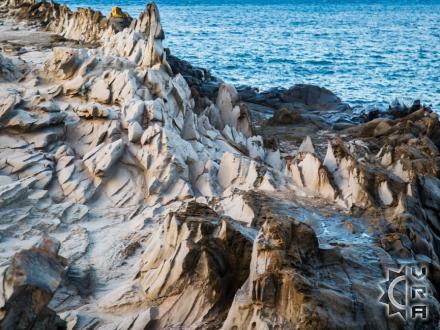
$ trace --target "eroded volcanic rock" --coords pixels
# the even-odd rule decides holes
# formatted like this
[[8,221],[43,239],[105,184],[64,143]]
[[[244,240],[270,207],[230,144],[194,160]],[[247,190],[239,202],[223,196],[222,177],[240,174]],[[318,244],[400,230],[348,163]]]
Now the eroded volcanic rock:
[[2,289],[0,298],[2,302],[0,328],[3,329],[66,329],[65,323],[54,311],[50,310],[47,306],[54,293],[62,281],[66,263],[65,259],[57,255],[61,244],[51,239],[46,238],[41,240],[38,245],[28,250],[24,250],[14,255],[11,261],[11,265],[5,270],[2,276]]
[[205,327],[220,327],[232,301],[233,295],[246,280],[249,275],[249,267],[251,256],[253,233],[243,226],[226,217],[220,217],[204,205],[190,203],[184,212],[169,215],[161,227],[161,235],[152,236],[144,255],[138,276],[140,285],[150,304],[159,307],[159,324],[165,327],[171,324],[187,327],[198,325]]
[[[71,10],[55,3],[13,0],[1,2],[2,31],[13,35],[16,21],[30,36],[17,35],[16,45],[0,55],[0,268],[3,279],[0,321],[3,328],[136,329],[432,329],[440,326],[438,292],[440,282],[439,249],[440,226],[439,117],[429,108],[417,103],[410,108],[394,104],[387,113],[362,118],[330,91],[314,86],[302,85],[260,93],[250,88],[237,88],[212,77],[209,72],[173,57],[162,45],[165,36],[156,4],[149,4],[136,20],[117,10],[107,17],[90,9]],[[389,268],[399,268],[407,264],[427,267],[429,319],[404,321],[388,314],[379,300],[380,286]],[[59,239],[51,244],[36,245],[41,236]],[[335,126],[334,118],[345,119],[344,125]]]

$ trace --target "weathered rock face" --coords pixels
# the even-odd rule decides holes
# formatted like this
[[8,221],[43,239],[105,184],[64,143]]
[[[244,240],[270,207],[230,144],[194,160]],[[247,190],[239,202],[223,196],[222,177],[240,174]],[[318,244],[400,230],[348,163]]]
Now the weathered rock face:
[[[402,322],[386,316],[384,307],[378,302],[379,284],[388,268],[410,263],[429,267],[430,292],[429,296],[430,318],[424,323],[408,322],[406,328],[435,328],[439,321],[439,305],[435,288],[439,286],[440,182],[438,172],[440,137],[437,116],[421,105],[408,108],[393,106],[386,118],[377,118],[351,129],[333,131],[330,118],[338,113],[350,116],[350,108],[328,90],[306,85],[258,94],[252,89],[237,89],[210,76],[208,72],[172,57],[162,46],[164,36],[157,7],[150,3],[136,20],[117,10],[108,18],[89,9],[72,12],[66,7],[51,3],[15,0],[3,4],[2,11],[78,42],[57,39],[56,48],[34,50],[36,61],[26,61],[10,54],[0,58],[0,266],[4,275],[2,323],[20,328],[58,328],[158,329],[177,328],[212,329],[294,328],[313,329],[368,328],[402,328]],[[33,247],[38,238],[49,234],[62,242],[58,257],[57,244]],[[278,109],[271,124],[259,128],[252,123],[273,114]]]
[[0,80],[11,81],[11,80],[15,80],[22,76],[20,71],[14,63],[8,58],[0,54]]
[[10,9],[10,13],[20,19],[30,19],[40,24],[49,31],[57,33],[66,38],[92,43],[100,41],[101,36],[105,33],[107,29],[115,29],[116,25],[112,24],[111,20],[105,17],[99,12],[89,9],[79,8],[77,12],[72,12],[67,6],[58,4],[53,2],[49,2],[43,1],[39,2],[31,0],[27,1],[12,0],[5,3]]
[[296,274],[291,270],[306,263],[317,264],[318,258],[318,242],[314,232],[308,225],[294,221],[284,221],[268,216],[260,230],[253,244],[252,259],[250,266],[250,276],[244,285],[237,293],[227,319],[223,325],[223,329],[240,328],[269,328],[273,327],[292,328],[296,325],[302,326],[301,320],[313,323],[314,321],[306,315],[301,315],[306,293],[312,287],[306,288],[310,281],[305,279],[312,274],[311,269],[301,269],[306,274]]
[[219,327],[227,312],[234,293],[248,277],[252,239],[252,233],[246,233],[246,229],[240,225],[225,217],[220,217],[206,206],[197,204],[190,204],[184,212],[170,215],[163,224],[161,230],[161,235],[156,235],[149,240],[138,276],[140,285],[150,304],[159,308],[158,318],[161,327]]
[[66,264],[63,258],[58,256],[58,251],[60,246],[60,242],[45,238],[37,246],[29,250],[25,250],[18,253],[12,258],[11,264],[2,275],[2,287],[0,304],[2,302],[1,312],[2,316],[0,322],[0,329],[66,329],[65,322],[60,319],[55,312],[47,308],[47,306],[55,291],[61,283]]
[[[318,209],[308,210],[301,208],[295,211],[303,202],[296,203],[277,197],[252,194],[245,198],[254,211],[256,223],[262,224],[259,233],[254,241],[249,278],[237,293],[222,328],[227,329],[235,328],[258,329],[277,328],[290,329],[299,328],[303,329],[376,328],[398,329],[405,325],[401,319],[387,317],[382,305],[377,300],[380,295],[380,290],[375,279],[387,269],[396,265],[396,248],[403,237],[395,233],[395,237],[382,230],[376,231],[372,228],[378,224],[371,225],[369,233],[380,240],[382,244],[374,244],[366,237],[343,242],[343,231],[334,230],[340,225],[347,226],[347,222],[329,213],[323,218],[312,220]],[[412,328],[419,326],[427,329],[438,325],[439,307],[432,296],[428,299],[432,318],[425,322],[406,321],[405,326]],[[429,284],[431,292],[435,292],[436,271],[432,271]],[[350,231],[355,235],[361,223],[355,223],[352,217]],[[308,217],[308,222],[314,229],[293,217]],[[319,228],[323,220],[328,222],[324,233]],[[395,298],[402,299],[402,292],[396,293]],[[419,265],[425,264],[418,258]],[[321,210],[326,206],[320,206]]]

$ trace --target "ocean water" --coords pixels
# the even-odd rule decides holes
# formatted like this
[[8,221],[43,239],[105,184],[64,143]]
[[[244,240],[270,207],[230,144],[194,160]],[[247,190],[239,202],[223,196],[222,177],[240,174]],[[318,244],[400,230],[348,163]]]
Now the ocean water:
[[[354,105],[378,103],[385,104],[397,98],[408,103],[415,99],[421,99],[424,103],[431,104],[440,112],[440,0],[408,1],[397,0],[321,1],[263,1],[235,0],[223,1],[201,0],[195,1],[157,0],[166,37],[165,46],[170,48],[172,53],[196,65],[210,69],[213,74],[231,83],[252,85],[263,90],[277,86],[288,87],[297,83],[309,83],[327,87],[346,101]],[[65,1],[72,8],[89,6],[108,14],[112,6],[120,6],[133,16],[137,16],[146,2],[134,0],[122,1],[97,0],[92,2],[85,0]]]

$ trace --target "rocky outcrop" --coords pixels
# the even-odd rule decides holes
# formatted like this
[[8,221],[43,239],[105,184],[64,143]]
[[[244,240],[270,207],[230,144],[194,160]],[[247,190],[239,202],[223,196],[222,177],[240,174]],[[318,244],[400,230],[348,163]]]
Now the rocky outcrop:
[[45,238],[38,245],[31,249],[22,251],[16,254],[11,260],[11,264],[2,275],[1,310],[0,329],[66,329],[65,322],[60,319],[54,311],[50,310],[47,306],[51,298],[55,291],[61,283],[66,264],[65,260],[58,255],[60,243],[51,239]]
[[107,29],[115,29],[115,25],[111,23],[111,20],[103,16],[100,12],[89,9],[80,8],[75,12],[71,11],[66,5],[62,5],[52,2],[48,2],[44,1],[40,2],[29,0],[13,0],[5,2],[9,9],[9,13],[20,19],[30,19],[43,27],[49,31],[57,33],[66,38],[77,40],[90,43],[98,42]]
[[17,78],[21,77],[21,73],[19,69],[10,59],[0,54],[0,81],[3,80],[9,81],[19,79]]
[[273,88],[267,91],[259,92],[257,90],[244,86],[239,89],[239,93],[243,101],[253,104],[258,104],[268,106],[277,109],[283,109],[281,108],[322,111],[335,110],[343,111],[350,109],[349,104],[343,103],[341,99],[328,89],[314,85],[302,84],[297,84],[288,89],[280,88]]
[[197,326],[218,328],[225,316],[233,298],[232,293],[236,291],[248,276],[252,239],[252,233],[246,233],[246,230],[226,217],[221,217],[204,205],[196,204],[190,204],[184,212],[169,215],[160,229],[161,234],[151,238],[138,275],[141,287],[151,305],[159,307],[158,324],[162,327],[193,327]]
[[[9,0],[5,11],[12,17],[32,21],[42,28],[63,35],[52,49],[35,48],[36,61],[19,60],[16,55],[1,56],[0,113],[0,266],[5,273],[1,324],[16,324],[19,315],[27,315],[21,320],[44,327],[141,329],[150,328],[242,329],[269,328],[337,329],[342,328],[401,328],[400,321],[385,316],[386,311],[378,301],[378,285],[389,267],[411,264],[428,266],[430,317],[422,326],[416,322],[406,323],[406,328],[435,328],[439,320],[439,303],[435,288],[439,286],[440,182],[438,172],[440,138],[438,117],[428,108],[417,104],[409,108],[394,104],[388,113],[349,121],[364,122],[352,128],[332,126],[333,117],[351,118],[351,108],[326,89],[305,85],[259,93],[249,88],[237,88],[212,77],[209,72],[174,58],[163,46],[164,33],[156,4],[149,4],[136,20],[116,8],[108,18],[87,8],[74,12],[55,3]],[[36,246],[39,236],[56,236],[63,244],[58,256],[57,244]],[[31,328],[25,323],[16,327]]]
[[[380,275],[387,262],[391,262],[377,246],[363,251],[365,257],[370,254],[382,254],[380,262],[367,263],[355,257],[358,247],[352,246],[350,254],[338,249],[320,249],[315,231],[307,225],[294,219],[266,214],[264,216],[265,220],[254,242],[249,277],[243,286],[237,292],[222,329],[240,328],[251,329],[275,328],[292,329],[382,328],[397,329],[401,326],[400,320],[386,317],[373,292],[378,292],[378,287],[374,285],[375,278]],[[427,327],[436,325],[436,320],[430,325],[424,323]]]
[[311,85],[300,84],[294,86],[281,95],[281,100],[284,102],[303,102],[306,106],[320,110],[328,110],[333,109],[342,103],[341,99],[329,90],[325,88],[320,87]]
[[293,182],[303,191],[310,191],[311,194],[315,194],[321,197],[333,200],[336,198],[338,189],[333,186],[331,180],[331,175],[330,175],[320,159],[312,150],[306,151],[301,150],[297,157],[287,165],[287,169],[292,178]]
[[[308,315],[300,315],[308,310],[313,310],[313,308],[304,308],[307,293],[311,288],[310,277],[312,271],[300,266],[305,263],[316,264],[318,259],[319,252],[317,239],[312,229],[306,225],[298,222],[279,221],[269,216],[254,241],[250,266],[250,275],[246,282],[237,293],[227,318],[222,328],[229,329],[234,327],[249,328],[269,328],[273,327],[292,328],[296,325],[305,328],[306,322],[312,324],[316,322]],[[303,274],[292,271],[299,268]],[[319,316],[315,319],[319,321]]]

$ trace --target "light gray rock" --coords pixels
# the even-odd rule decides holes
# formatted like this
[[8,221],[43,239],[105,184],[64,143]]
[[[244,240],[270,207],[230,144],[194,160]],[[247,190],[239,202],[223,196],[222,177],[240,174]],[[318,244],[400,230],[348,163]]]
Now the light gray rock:
[[21,100],[20,96],[17,91],[9,89],[1,89],[0,92],[0,121],[6,116],[9,114],[20,101]]
[[0,185],[0,206],[3,207],[14,202],[18,202],[27,196],[29,192],[29,184],[24,183],[20,181],[16,181],[5,185]]
[[309,136],[307,136],[303,141],[300,146],[298,150],[298,152],[302,152],[315,153],[315,150],[312,142]]
[[135,122],[131,122],[128,127],[128,138],[130,142],[139,142],[143,134],[143,130],[141,126],[138,122],[134,121]]
[[145,107],[145,102],[141,100],[135,100],[135,101],[125,105],[123,109],[123,114],[124,120],[127,124],[128,125],[133,122],[137,122],[138,124],[142,125],[146,106]]
[[164,103],[162,99],[157,99],[153,101],[147,101],[146,104],[146,116],[149,122],[150,121],[163,121],[164,119],[164,115],[165,107]]
[[[121,31],[114,15],[109,18],[88,9],[73,12],[54,3],[13,0],[0,10],[44,24],[46,29],[77,40],[97,43],[87,49],[88,44],[56,39],[57,49],[35,47],[27,67],[22,81],[2,82],[0,113],[0,275],[19,250],[28,251],[43,233],[51,233],[63,242],[60,253],[72,263],[66,279],[54,278],[56,293],[49,305],[74,328],[131,329],[148,327],[217,329],[242,328],[399,328],[383,316],[385,311],[377,303],[376,286],[388,266],[398,267],[397,261],[427,263],[433,288],[440,286],[438,260],[440,221],[437,210],[439,124],[436,114],[423,107],[403,118],[372,121],[338,133],[331,129],[320,112],[338,101],[330,92],[310,87],[270,92],[281,102],[300,102],[303,110],[313,110],[313,114],[301,114],[303,125],[294,120],[290,128],[259,126],[262,136],[254,136],[249,111],[255,106],[241,103],[235,87],[212,80],[206,70],[197,78],[215,89],[221,85],[215,102],[198,99],[203,88],[186,74],[188,64],[174,58],[172,74],[162,42],[164,36],[156,5],[148,5],[138,19]],[[433,321],[438,320],[438,300],[431,298]],[[51,271],[31,278],[47,279]],[[34,30],[49,39],[56,36]],[[55,253],[55,244],[44,253]],[[330,143],[324,159],[327,139]]]
[[157,124],[150,125],[143,133],[141,138],[141,142],[143,145],[148,144],[152,141],[153,138],[159,134],[160,134],[161,130],[160,126],[156,123]]
[[182,133],[182,137],[186,140],[197,140],[199,139],[199,135],[197,127],[196,116],[192,111],[188,111],[185,117],[184,127],[183,128]]
[[84,164],[92,175],[100,176],[104,175],[107,170],[114,164],[119,160],[123,153],[125,148],[125,144],[122,139],[121,139],[109,144],[101,144],[86,154],[83,158]]
[[100,78],[97,78],[93,83],[88,94],[89,98],[95,101],[102,103],[107,103],[109,102],[111,97],[111,93],[108,84],[104,79]]

